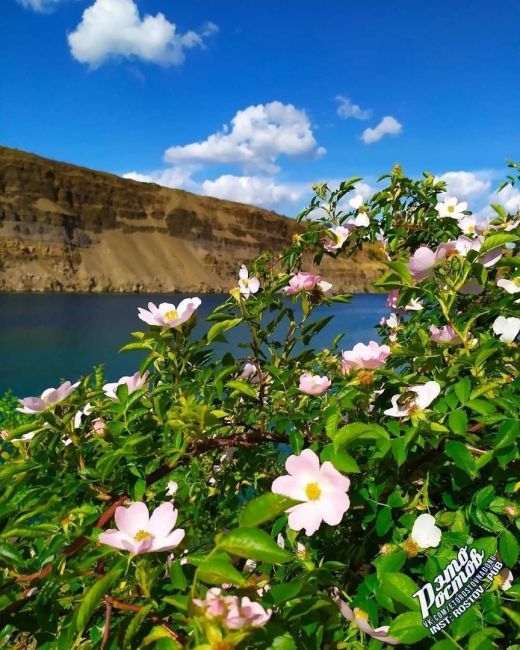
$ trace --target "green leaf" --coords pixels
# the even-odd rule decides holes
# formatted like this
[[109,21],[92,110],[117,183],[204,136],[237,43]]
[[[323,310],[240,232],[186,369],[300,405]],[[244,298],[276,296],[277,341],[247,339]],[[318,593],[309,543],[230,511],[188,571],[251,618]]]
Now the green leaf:
[[197,567],[197,576],[204,582],[208,584],[221,586],[224,583],[231,583],[237,586],[243,586],[246,582],[244,577],[231,563],[227,556],[212,557],[205,560]]
[[355,441],[380,438],[389,439],[389,435],[385,428],[378,425],[357,422],[357,423],[348,424],[338,430],[333,442],[335,450],[337,450],[350,444]]
[[275,637],[270,645],[266,650],[297,650],[297,646],[292,636],[288,632],[280,636]]
[[290,507],[298,502],[287,497],[269,492],[255,498],[247,504],[239,516],[239,523],[240,527],[255,527],[271,520],[275,518],[284,512]]
[[243,381],[239,380],[234,380],[227,382],[226,386],[254,399],[258,399],[257,393],[255,388],[249,384]]
[[471,392],[471,379],[466,376],[457,383],[454,388],[456,394],[461,404],[465,404],[468,400],[470,396]]
[[220,321],[211,326],[207,334],[207,342],[210,343],[218,336],[238,325],[242,322],[243,318],[236,318]]
[[152,608],[152,605],[144,605],[132,618],[126,629],[123,641],[123,649],[130,648],[131,644],[141,625]]
[[449,426],[453,433],[463,436],[467,433],[468,418],[464,410],[460,409],[450,413],[448,417],[448,422]]
[[429,632],[423,624],[421,614],[418,612],[406,612],[396,617],[392,623],[388,634],[398,639],[401,643],[408,644],[414,644],[428,636],[429,636]]
[[503,246],[508,243],[518,241],[518,236],[508,233],[499,233],[486,237],[479,251],[479,257],[484,253],[495,248]]
[[287,551],[279,547],[276,543],[265,531],[255,528],[237,528],[226,534],[217,536],[216,541],[218,548],[229,553],[243,558],[278,564],[286,563],[292,559],[292,555]]
[[7,543],[0,543],[0,558],[5,558],[11,562],[18,564],[23,563],[23,558],[17,548],[13,544]]
[[454,461],[456,466],[465,471],[468,475],[472,477],[476,476],[477,471],[475,465],[475,461],[473,456],[462,442],[450,440],[445,447],[446,454]]
[[380,576],[382,588],[385,594],[389,596],[395,601],[404,605],[411,610],[418,610],[418,601],[411,596],[419,590],[419,587],[411,578],[404,574],[400,573],[385,573]]
[[499,539],[499,552],[506,565],[510,567],[514,567],[518,560],[520,553],[520,545],[514,534],[508,530],[504,530]]
[[73,625],[74,630],[79,636],[86,626],[89,620],[99,605],[105,595],[115,581],[120,577],[123,572],[122,566],[118,566],[109,572],[102,578],[95,583],[85,594],[74,616]]
[[494,646],[492,642],[487,635],[483,632],[478,632],[472,635],[469,639],[467,649],[470,650],[493,650]]
[[346,473],[358,473],[361,471],[355,459],[348,453],[344,450],[335,450],[332,444],[324,446],[319,458],[323,462],[329,460],[338,471]]
[[296,598],[302,589],[304,584],[300,582],[290,582],[287,583],[275,585],[266,593],[266,600],[273,605],[278,605],[289,600]]

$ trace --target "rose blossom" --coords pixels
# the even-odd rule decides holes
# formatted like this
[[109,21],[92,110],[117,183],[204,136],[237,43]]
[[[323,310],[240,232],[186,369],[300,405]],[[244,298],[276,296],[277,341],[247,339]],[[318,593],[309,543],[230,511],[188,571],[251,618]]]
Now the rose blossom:
[[258,375],[258,369],[256,365],[250,362],[246,362],[244,366],[242,372],[239,376],[239,378],[254,384],[260,382],[260,378]]
[[152,302],[148,302],[148,311],[143,308],[138,308],[138,317],[149,325],[162,327],[177,328],[189,319],[200,305],[202,301],[197,297],[182,300],[176,308],[174,304],[168,303],[161,303],[158,307]]
[[343,226],[335,226],[337,227],[330,228],[328,232],[332,233],[333,239],[327,237],[323,240],[324,244],[324,247],[327,252],[334,252],[341,249],[348,238],[350,232],[348,228]]
[[257,293],[260,287],[260,283],[257,277],[249,277],[248,268],[244,265],[242,265],[239,272],[239,288],[240,292],[246,299],[250,297],[251,294]]
[[343,361],[342,366],[343,373],[350,370],[359,368],[370,369],[375,369],[381,367],[385,362],[390,353],[390,348],[386,345],[380,345],[374,341],[370,341],[368,345],[361,343],[357,343],[352,350],[342,352]]
[[420,549],[437,548],[441,540],[442,532],[435,524],[435,519],[431,514],[423,513],[414,522],[411,533],[411,538],[417,545]]
[[149,372],[145,371],[142,375],[139,371],[131,376],[123,376],[116,382],[104,384],[102,388],[106,396],[114,400],[118,400],[117,393],[117,388],[122,385],[126,385],[128,388],[128,394],[130,394],[141,388],[146,388]]
[[118,530],[110,529],[99,536],[99,542],[119,549],[128,551],[135,555],[149,552],[166,551],[176,548],[184,537],[185,533],[184,529],[174,529],[178,514],[171,502],[164,502],[154,510],[151,516],[145,503],[141,502],[134,502],[128,507],[119,506],[115,512],[115,520]]
[[373,628],[368,621],[369,619],[368,614],[359,608],[352,609],[347,603],[340,598],[339,591],[336,587],[333,591],[332,596],[342,615],[349,621],[355,624],[361,631],[369,636],[389,645],[396,645],[399,643],[397,639],[388,635],[389,626],[382,626],[377,628]]
[[432,324],[429,329],[431,336],[431,341],[441,344],[459,344],[462,342],[460,338],[451,325],[447,325],[441,328],[439,328]]
[[319,395],[327,391],[331,385],[331,382],[329,378],[325,376],[314,375],[307,372],[300,376],[299,390],[304,393],[310,395]]
[[252,601],[247,597],[239,598],[233,595],[222,595],[222,589],[214,587],[207,590],[205,600],[197,599],[193,599],[193,603],[198,607],[203,610],[207,619],[220,619],[225,626],[229,629],[237,630],[246,627],[262,627],[268,622],[272,614],[272,609],[265,610],[260,603]]
[[321,280],[321,277],[307,272],[299,272],[291,278],[288,286],[284,287],[284,290],[287,295],[294,295],[302,292],[319,291],[326,294],[333,286],[329,283]]
[[[384,411],[385,415],[392,417],[404,417],[419,411],[425,410],[436,398],[440,392],[440,385],[434,381],[429,381],[427,383],[406,388],[404,393],[395,395],[391,399],[392,407]],[[411,395],[415,392],[415,396]]]
[[499,337],[500,341],[507,343],[512,343],[515,339],[520,331],[520,318],[512,317],[507,318],[499,315],[495,320],[492,327],[495,334]]
[[440,218],[444,218],[448,217],[456,219],[460,219],[464,216],[464,212],[467,210],[468,206],[467,202],[462,202],[458,203],[457,198],[455,197],[446,196],[444,202],[438,202],[435,209],[436,209]]
[[22,404],[22,408],[17,408],[17,411],[27,414],[36,414],[50,408],[66,399],[79,384],[81,382],[77,382],[72,385],[70,381],[66,381],[57,388],[49,388],[44,391],[43,392],[40,397],[29,397],[18,400]]
[[329,461],[324,462],[320,468],[320,461],[315,452],[309,449],[305,449],[298,455],[290,455],[284,464],[288,474],[281,476],[274,480],[271,488],[273,493],[283,495],[302,502],[288,509],[288,522],[291,529],[297,531],[305,528],[306,535],[312,535],[317,531],[323,521],[330,525],[334,526],[339,524],[351,504],[347,492],[351,481],[335,469]]
[[[497,286],[503,289],[508,293],[513,295],[520,292],[520,275],[510,280],[502,278],[497,281]],[[515,301],[515,304],[520,303],[520,299]]]

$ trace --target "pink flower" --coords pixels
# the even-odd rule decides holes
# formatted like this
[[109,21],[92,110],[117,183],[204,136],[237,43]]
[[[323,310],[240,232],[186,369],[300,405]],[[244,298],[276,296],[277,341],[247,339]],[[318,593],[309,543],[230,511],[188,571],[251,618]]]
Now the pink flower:
[[258,375],[258,370],[256,365],[252,363],[248,362],[244,366],[242,372],[239,376],[239,378],[254,384],[260,382],[260,379]]
[[497,281],[497,286],[503,289],[510,294],[515,294],[520,292],[520,276],[518,276],[510,280],[502,278]]
[[200,305],[202,301],[197,297],[182,300],[177,307],[170,303],[161,303],[158,307],[152,302],[148,302],[148,310],[141,308],[138,309],[138,317],[149,325],[162,327],[177,328],[189,319]]
[[99,542],[119,549],[128,551],[135,555],[149,552],[166,551],[176,548],[185,536],[185,531],[181,529],[174,529],[178,513],[170,502],[164,502],[154,510],[151,516],[145,503],[141,502],[134,502],[128,507],[119,506],[115,512],[115,520],[118,530],[110,529],[99,536]]
[[0,433],[0,438],[6,441],[9,436],[9,432],[6,430],[2,430]]
[[242,264],[239,274],[239,288],[240,292],[246,299],[252,294],[257,293],[260,287],[260,283],[257,277],[250,277],[246,266]]
[[302,502],[288,509],[288,522],[291,529],[297,531],[305,528],[306,535],[312,535],[317,531],[323,521],[330,525],[334,526],[339,524],[351,504],[347,492],[351,481],[335,469],[329,461],[324,462],[320,468],[320,461],[316,453],[309,449],[304,449],[300,455],[292,455],[287,458],[285,465],[288,474],[275,479],[271,488],[273,493],[283,495]]
[[430,337],[432,341],[441,344],[459,344],[462,342],[460,338],[453,329],[452,325],[447,325],[439,329],[436,325],[431,325],[429,329],[431,333],[431,337]]
[[436,381],[431,381],[424,384],[414,386],[407,388],[403,394],[394,395],[391,399],[392,407],[384,411],[385,415],[392,417],[405,417],[414,413],[425,410],[436,398],[440,393],[441,387]]
[[368,345],[361,343],[357,343],[351,351],[342,351],[343,360],[342,367],[344,373],[357,368],[374,369],[381,367],[385,362],[390,353],[390,348],[386,345],[380,346],[376,341],[370,341]]
[[399,296],[399,290],[395,289],[390,291],[387,298],[386,302],[386,306],[394,312],[397,308]]
[[464,216],[464,212],[467,210],[468,206],[467,202],[462,202],[458,203],[457,198],[453,197],[446,196],[444,202],[437,203],[436,207],[439,217],[443,218],[450,217],[456,219],[460,219]]
[[57,388],[49,388],[44,391],[40,397],[29,397],[19,400],[22,405],[22,408],[18,408],[17,411],[28,414],[36,414],[50,408],[66,399],[74,389],[78,386],[80,382],[73,383],[72,385],[70,381],[66,381]]
[[473,234],[477,231],[478,227],[475,215],[474,217],[472,214],[471,216],[465,216],[459,220],[458,224],[460,228],[464,234]]
[[139,371],[131,376],[123,376],[116,382],[112,383],[108,383],[103,386],[103,390],[106,396],[114,400],[118,400],[117,393],[117,388],[122,385],[126,385],[128,388],[128,394],[130,394],[141,388],[146,388],[149,372],[145,371],[142,375]]
[[106,432],[106,423],[100,418],[96,418],[92,423],[92,432],[97,435],[104,435]]
[[283,288],[287,295],[294,295],[302,292],[319,291],[326,294],[333,286],[329,283],[321,280],[321,277],[307,272],[299,272],[293,276],[289,282],[289,285]]
[[334,252],[341,249],[348,238],[350,232],[349,228],[342,226],[337,226],[330,229],[329,228],[329,232],[333,234],[333,238],[327,237],[323,240],[325,250],[329,252]]
[[395,638],[388,635],[389,626],[382,626],[374,629],[368,622],[368,615],[362,610],[358,608],[351,609],[349,605],[340,598],[338,589],[334,589],[332,595],[335,602],[340,610],[341,614],[349,621],[355,624],[361,631],[369,636],[389,645],[396,645],[400,642]]
[[420,246],[414,253],[407,266],[413,279],[417,282],[419,282],[429,277],[431,272],[435,265],[437,260],[435,252],[426,246]]
[[327,391],[331,385],[331,382],[329,378],[325,376],[314,375],[307,372],[300,376],[299,390],[304,393],[310,395],[319,395]]
[[208,590],[204,600],[198,599],[193,599],[193,603],[198,607],[204,611],[206,618],[210,619],[220,619],[223,624],[229,629],[237,630],[247,627],[260,627],[265,625],[269,620],[272,614],[272,609],[265,610],[259,603],[252,601],[247,597],[240,599],[236,596],[230,595],[222,595],[222,589],[213,587]]

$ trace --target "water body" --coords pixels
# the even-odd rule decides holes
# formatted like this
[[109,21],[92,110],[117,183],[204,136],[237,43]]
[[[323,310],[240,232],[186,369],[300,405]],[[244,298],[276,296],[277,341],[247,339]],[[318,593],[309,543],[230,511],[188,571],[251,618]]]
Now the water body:
[[[120,347],[131,340],[129,332],[143,330],[148,327],[136,317],[138,306],[145,307],[150,299],[157,304],[163,301],[178,303],[186,295],[177,294],[121,294],[0,294],[0,394],[11,388],[17,396],[37,395],[50,386],[57,386],[61,380],[74,380],[91,371],[94,365],[104,363],[107,380],[114,381],[123,375],[135,372],[142,355],[138,352],[117,353]],[[326,347],[340,331],[345,334],[342,345],[345,349],[359,341],[366,342],[375,336],[374,327],[387,312],[384,295],[361,294],[354,296],[350,304],[334,304],[331,308],[321,307],[317,310],[319,318],[332,312],[334,318],[315,339],[314,347]],[[217,295],[203,295],[195,334],[202,334],[210,327],[204,318],[227,297]]]

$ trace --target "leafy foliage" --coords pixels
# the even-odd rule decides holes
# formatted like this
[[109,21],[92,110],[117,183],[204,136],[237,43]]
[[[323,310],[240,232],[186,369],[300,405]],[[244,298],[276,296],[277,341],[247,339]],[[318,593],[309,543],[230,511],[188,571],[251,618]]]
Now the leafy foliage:
[[[519,557],[518,453],[520,394],[519,345],[501,340],[492,329],[497,317],[518,317],[517,297],[496,284],[501,277],[518,283],[520,220],[496,205],[497,216],[482,234],[481,248],[463,254],[453,249],[418,282],[407,263],[421,245],[434,249],[461,236],[458,219],[439,218],[436,206],[444,186],[428,173],[419,182],[406,178],[398,167],[381,179],[383,186],[363,207],[350,210],[346,201],[359,179],[346,180],[335,192],[320,184],[308,209],[301,214],[302,232],[279,257],[267,253],[252,261],[248,272],[260,280],[261,290],[245,299],[238,289],[211,314],[209,333],[199,341],[192,338],[193,317],[176,329],[152,327],[124,347],[148,352],[139,371],[150,373],[146,384],[135,390],[121,384],[115,400],[105,395],[99,371],[85,377],[69,396],[38,414],[22,417],[14,413],[12,395],[0,400],[0,429],[5,429],[0,476],[0,643],[9,648],[188,648],[224,650],[236,647],[278,650],[381,647],[383,642],[368,631],[385,625],[400,644],[435,650],[505,648],[515,641],[519,622],[514,603],[520,596],[518,583],[506,590],[503,577],[497,577],[481,599],[434,639],[422,624],[414,592],[441,572],[466,544],[498,555],[512,569]],[[303,253],[312,252],[318,264],[324,255],[347,255],[383,237],[389,268],[378,286],[393,293],[395,321],[379,325],[379,333],[392,352],[380,367],[344,370],[336,343],[328,350],[314,350],[311,341],[329,319],[314,318],[315,306],[348,300],[348,296],[330,297],[315,287],[288,298],[283,289],[301,268]],[[310,537],[289,528],[286,511],[298,502],[271,492],[272,481],[281,475],[286,457],[309,448],[350,478],[350,507],[338,526],[323,525]],[[151,508],[173,498],[185,536],[173,553],[130,554],[99,543],[100,530],[110,527],[117,506],[141,500]],[[273,612],[267,625],[230,628],[218,616],[208,617],[194,601],[204,599],[210,587],[225,585],[228,593],[247,597]],[[410,537],[416,518],[428,509],[443,535],[439,546],[420,549]],[[359,211],[368,217],[368,225],[352,228],[342,249],[327,251],[322,242],[339,226],[346,226]],[[217,357],[211,344],[239,325],[247,333],[237,353]],[[298,390],[303,372],[329,377],[333,386],[323,395],[307,395]],[[436,381],[441,393],[427,408],[418,408],[409,388]],[[430,326],[450,326],[459,343],[442,345],[431,339]],[[482,254],[502,248],[502,256],[494,265],[485,265]],[[352,613],[348,621],[338,607],[335,588]],[[387,414],[395,395],[401,417]],[[480,290],[471,294],[464,289],[477,282]],[[168,492],[171,480],[178,485],[173,497]]]

